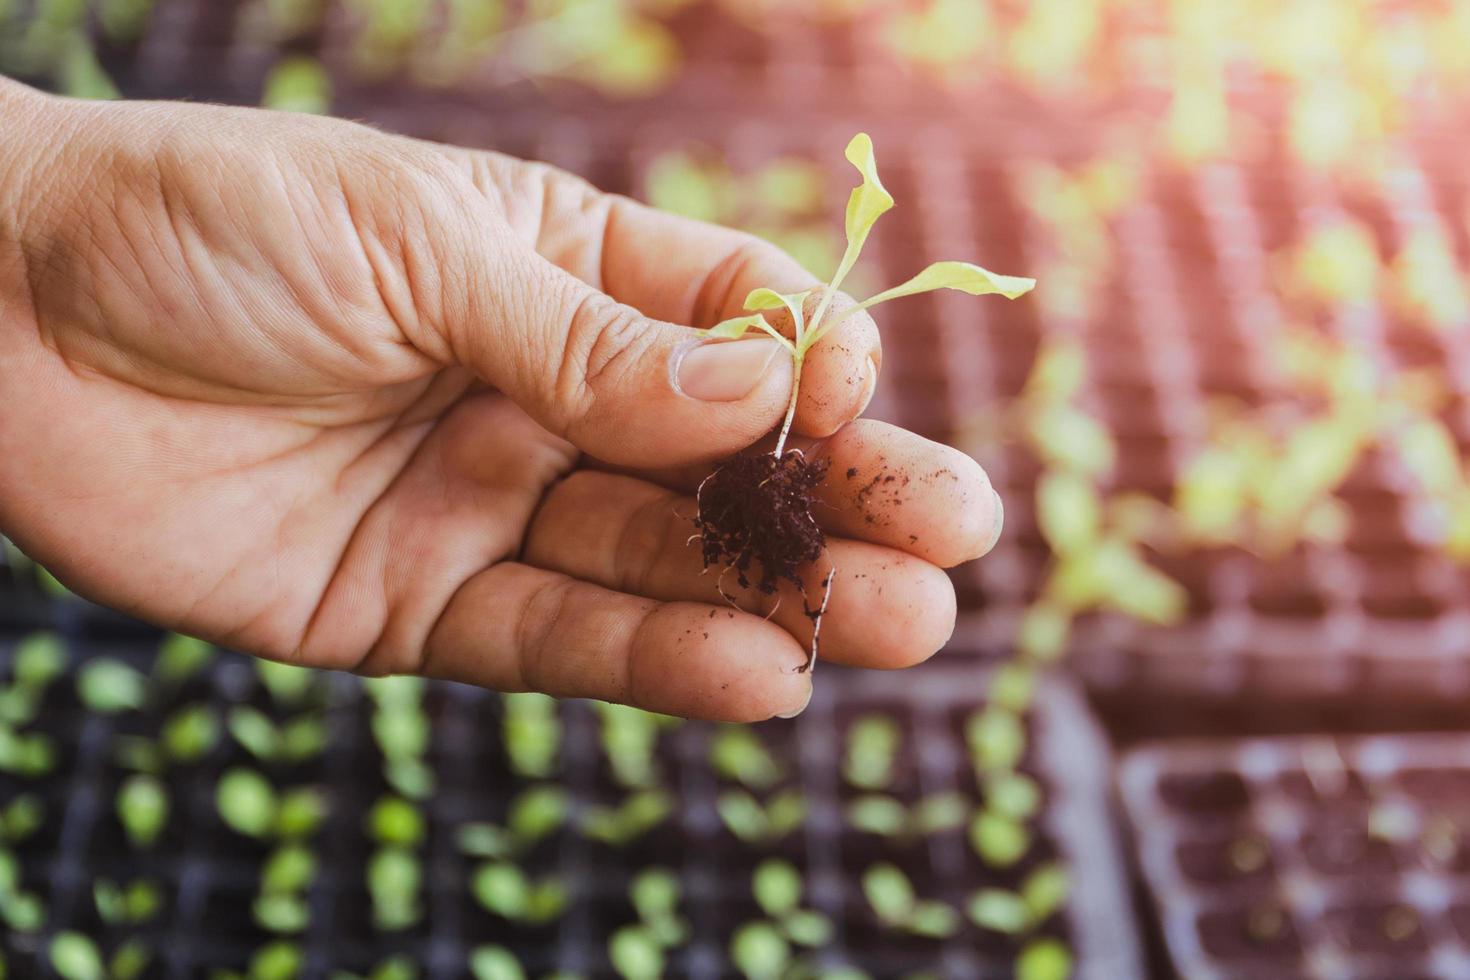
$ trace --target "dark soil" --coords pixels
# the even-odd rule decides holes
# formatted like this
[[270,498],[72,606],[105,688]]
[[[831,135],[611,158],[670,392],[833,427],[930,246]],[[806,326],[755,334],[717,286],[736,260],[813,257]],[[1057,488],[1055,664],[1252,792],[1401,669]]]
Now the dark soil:
[[[702,542],[704,566],[733,571],[740,588],[753,587],[763,594],[774,594],[782,580],[792,583],[802,594],[806,613],[818,628],[824,601],[811,605],[799,569],[819,558],[825,548],[825,536],[812,515],[815,488],[823,480],[829,466],[826,460],[808,460],[802,452],[792,448],[779,457],[769,453],[736,455],[718,466],[701,486],[697,495],[698,511],[695,520]],[[823,586],[830,586],[830,575]]]

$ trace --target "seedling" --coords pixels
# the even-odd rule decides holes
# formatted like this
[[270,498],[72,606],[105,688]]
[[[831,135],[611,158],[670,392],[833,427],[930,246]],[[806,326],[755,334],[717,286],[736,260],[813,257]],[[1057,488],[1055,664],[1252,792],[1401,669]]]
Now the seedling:
[[504,727],[504,741],[512,769],[517,775],[527,778],[546,778],[552,776],[558,767],[562,735],[562,728],[556,701],[548,696],[537,693],[516,693],[502,696],[505,712]]
[[655,760],[655,751],[660,731],[678,725],[678,719],[608,702],[595,702],[594,706],[601,720],[601,741],[617,781],[627,788],[647,788],[658,782]]
[[473,876],[471,886],[474,897],[484,909],[492,914],[523,925],[533,926],[546,924],[559,918],[567,906],[568,896],[565,886],[558,876],[548,876],[534,882],[517,866],[508,862],[492,862],[481,866]]
[[[527,980],[527,975],[516,955],[506,948],[496,945],[484,945],[475,948],[470,952],[468,965],[474,980]],[[543,975],[542,980],[582,980],[580,975],[559,971]]]
[[878,790],[886,788],[891,781],[900,741],[900,731],[896,721],[883,714],[870,714],[857,719],[848,730],[842,768],[843,774],[848,783],[863,789]]
[[147,924],[156,918],[163,906],[163,890],[154,878],[142,877],[134,880],[124,886],[111,879],[99,878],[94,883],[93,890],[94,902],[100,919],[108,926],[134,928]]
[[767,918],[745,924],[732,935],[730,953],[733,964],[746,977],[755,980],[793,975],[794,948],[816,949],[827,944],[832,938],[832,923],[823,913],[801,906],[804,887],[800,872],[789,862],[769,858],[757,867],[752,878],[752,895]]
[[38,895],[22,888],[20,861],[6,844],[0,844],[0,922],[19,935],[38,932],[45,923],[46,911]]
[[769,790],[786,777],[783,768],[771,754],[760,737],[747,726],[727,725],[717,729],[711,740],[709,762],[715,773],[723,779],[739,783],[752,790],[761,791]]
[[216,788],[216,806],[223,821],[241,834],[277,845],[262,868],[258,893],[252,908],[256,921],[270,932],[289,934],[305,930],[311,914],[304,893],[316,874],[316,860],[303,842],[316,831],[325,815],[325,801],[318,790],[306,786],[278,795],[263,776],[253,770],[238,768],[225,772]]
[[26,725],[34,721],[46,692],[54,680],[65,670],[66,653],[59,637],[52,633],[31,633],[17,644],[13,654],[12,682],[0,692],[0,726],[15,727]]
[[683,944],[689,936],[689,925],[677,912],[680,890],[677,876],[666,869],[654,868],[639,873],[632,881],[629,892],[630,899],[639,916],[638,923],[618,929],[609,939],[608,954],[614,969],[625,980],[657,980],[665,974],[665,951]]
[[79,671],[76,682],[78,696],[90,711],[100,714],[114,714],[141,708],[147,700],[148,690],[147,678],[134,668],[113,658],[100,657],[89,661]]
[[0,772],[26,779],[40,778],[50,772],[56,764],[57,754],[53,740],[43,733],[21,733],[4,724],[0,724]]
[[863,875],[862,885],[865,896],[878,919],[888,927],[926,938],[941,939],[952,935],[958,930],[960,923],[958,914],[949,905],[939,901],[919,899],[907,877],[896,866],[886,863],[872,865]]
[[277,940],[264,946],[254,954],[244,972],[217,969],[210,972],[210,980],[295,980],[301,972],[304,959],[300,946],[295,941]]
[[[566,792],[558,786],[543,785],[527,789],[512,800],[508,808],[504,826],[486,822],[463,823],[457,830],[457,841],[460,851],[475,858],[512,859],[522,856],[542,841],[561,830],[568,820],[569,802]],[[630,817],[612,817],[621,832],[623,821],[634,822]],[[609,831],[608,836],[620,836]]]
[[53,969],[62,980],[136,980],[150,965],[152,954],[146,944],[137,938],[123,941],[106,961],[94,941],[79,932],[65,931],[57,934],[52,938],[49,948],[49,958]]
[[373,737],[384,759],[383,770],[388,782],[397,792],[412,799],[424,799],[433,793],[434,781],[433,773],[423,760],[429,746],[431,731],[428,718],[422,703],[424,683],[422,678],[406,676],[371,678],[364,682],[365,690],[375,703],[371,722]]
[[643,790],[630,795],[617,806],[593,806],[584,811],[580,825],[583,836],[614,847],[623,848],[633,841],[643,837],[666,820],[673,810],[673,801],[669,794],[661,790]]
[[764,805],[747,791],[731,789],[721,793],[716,800],[717,811],[726,828],[743,843],[760,846],[767,846],[780,841],[799,829],[807,817],[807,803],[797,788],[774,793]]
[[367,885],[372,901],[374,925],[380,930],[391,931],[406,929],[416,924],[423,917],[419,897],[422,881],[421,861],[415,851],[426,835],[425,820],[417,806],[399,797],[383,797],[372,807],[366,821],[370,835],[380,846],[370,859],[367,872]]
[[866,794],[850,802],[844,809],[846,821],[853,829],[904,842],[912,842],[929,835],[955,829],[964,825],[970,808],[965,795],[955,792],[933,794],[908,807],[896,799],[879,794]]
[[1033,871],[1022,883],[1018,892],[995,888],[982,889],[972,896],[967,909],[970,920],[982,927],[1017,937],[1032,933],[1061,909],[1069,894],[1069,881],[1065,871],[1058,865],[1050,864]]
[[119,788],[115,802],[117,816],[131,845],[137,849],[150,849],[157,841],[167,823],[170,811],[170,801],[168,792],[161,781],[151,775],[135,774],[124,781]]
[[[276,706],[284,710],[294,710],[302,708],[319,699],[322,691],[322,679],[319,672],[289,664],[266,660],[256,660],[255,667],[258,678],[269,694]],[[390,678],[376,678],[365,682],[371,691]]]
[[211,645],[201,640],[178,633],[170,633],[160,646],[151,669],[151,675],[155,683],[165,688],[177,688],[198,675],[205,670],[214,658],[216,651]]
[[[769,596],[783,579],[801,591],[806,611],[813,623],[813,634],[804,670],[810,670],[817,655],[821,618],[831,591],[833,570],[824,575],[822,600],[813,609],[797,569],[820,558],[826,538],[811,514],[814,490],[825,476],[825,463],[808,459],[798,450],[784,451],[798,403],[802,367],[809,352],[848,315],[896,298],[948,287],[976,295],[997,293],[1013,299],[1032,289],[1034,280],[996,275],[966,262],[942,262],[931,265],[906,282],[875,295],[845,311],[828,316],[834,296],[853,267],[873,225],[894,203],[878,177],[871,139],[861,132],[847,145],[846,158],[858,169],[863,181],[849,197],[845,226],[847,248],[831,280],[817,298],[809,320],[805,312],[812,290],[786,296],[766,287],[751,291],[744,304],[751,314],[726,320],[705,332],[712,339],[737,339],[752,331],[762,331],[781,343],[793,361],[791,397],[771,454],[736,456],[715,469],[698,488],[696,524],[701,539],[705,567],[724,565],[724,573],[733,570],[741,588],[751,587],[752,562],[761,566],[755,589]],[[792,320],[792,336],[788,338],[765,320],[764,312],[784,310]]]
[[334,971],[330,976],[330,980],[416,980],[420,975],[418,966],[407,956],[394,956],[379,963],[377,967],[365,974],[356,974],[341,970]]
[[242,705],[231,708],[226,725],[234,739],[261,763],[280,766],[297,764],[318,756],[325,747],[327,737],[325,720],[318,714],[312,713],[277,724],[262,712],[249,706]]

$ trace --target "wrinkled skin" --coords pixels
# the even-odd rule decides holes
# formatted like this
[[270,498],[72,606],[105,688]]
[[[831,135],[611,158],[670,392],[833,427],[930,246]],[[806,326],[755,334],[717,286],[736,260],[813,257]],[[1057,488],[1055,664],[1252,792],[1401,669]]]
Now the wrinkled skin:
[[[778,423],[790,391],[790,363],[771,358],[743,396],[703,401],[678,384],[694,328],[737,313],[749,288],[807,289],[815,281],[780,251],[741,234],[655,212],[543,165],[397,138],[346,122],[221,107],[55,100],[0,78],[0,527],[74,590],[160,624],[276,660],[372,673],[418,672],[504,689],[599,697],[686,716],[753,720],[801,710],[810,695],[811,676],[799,673],[810,627],[797,602],[747,595],[740,612],[721,601],[690,537],[693,487],[714,461],[759,440]],[[819,517],[833,535],[826,558],[839,570],[822,638],[824,658],[880,668],[914,664],[938,650],[953,629],[954,595],[941,568],[984,553],[998,529],[998,504],[981,470],[964,455],[878,422],[852,422],[870,398],[882,357],[873,321],[854,315],[808,359],[796,426],[806,450],[832,459]],[[912,474],[902,505],[861,494],[847,471]]]

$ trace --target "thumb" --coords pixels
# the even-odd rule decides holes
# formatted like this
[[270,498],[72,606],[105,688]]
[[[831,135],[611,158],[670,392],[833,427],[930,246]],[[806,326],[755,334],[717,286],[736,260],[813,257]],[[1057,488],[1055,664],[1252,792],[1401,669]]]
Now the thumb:
[[726,341],[708,339],[692,328],[648,318],[629,305],[621,304],[533,252],[517,250],[491,288],[498,311],[480,322],[495,326],[462,332],[460,359],[515,401],[544,427],[601,460],[626,466],[655,467],[692,463],[726,456],[753,443],[778,424],[787,406],[792,384],[791,357],[777,341],[766,337]]

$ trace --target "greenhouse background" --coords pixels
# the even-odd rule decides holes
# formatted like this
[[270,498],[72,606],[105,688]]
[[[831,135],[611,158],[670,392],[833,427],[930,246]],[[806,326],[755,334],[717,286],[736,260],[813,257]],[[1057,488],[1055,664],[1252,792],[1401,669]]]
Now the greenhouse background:
[[954,571],[962,617],[950,647],[912,672],[873,675],[819,666],[814,704],[798,719],[741,727],[679,721],[616,706],[266,666],[79,600],[9,545],[0,566],[0,977],[111,978],[858,978],[1470,978],[1470,169],[1461,153],[1470,112],[1470,5],[1448,0],[1035,0],[0,0],[0,73],[78,97],[189,99],[339,115],[409,135],[545,160],[657,206],[760,233],[824,276],[842,254],[840,214],[852,177],[838,150],[859,129],[873,134],[896,208],[854,274],[865,282],[902,281],[921,258],[958,254],[1039,280],[1026,302],[978,304],[947,294],[901,299],[883,313],[885,374],[869,413],[965,450],[981,461],[1006,502],[1006,530],[991,556]]

